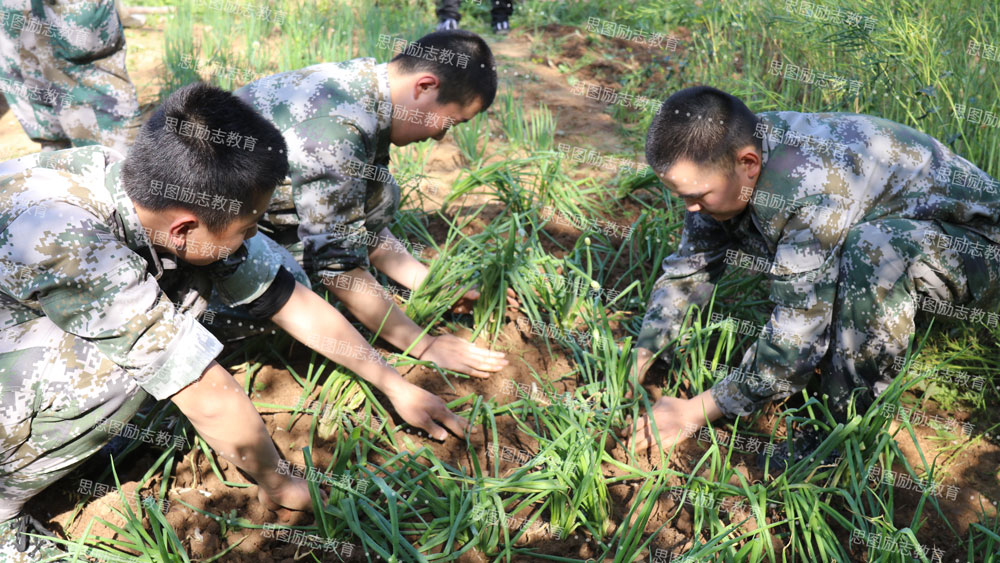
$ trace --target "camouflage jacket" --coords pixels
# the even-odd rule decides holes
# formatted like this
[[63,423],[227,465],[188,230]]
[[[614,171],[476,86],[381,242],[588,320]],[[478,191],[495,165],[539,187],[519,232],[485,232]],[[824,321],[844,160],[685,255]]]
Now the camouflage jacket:
[[263,78],[238,89],[235,94],[251,105],[282,132],[289,151],[290,179],[276,190],[262,226],[275,232],[274,238],[286,246],[290,242],[281,233],[296,229],[301,251],[304,268],[311,274],[334,275],[357,267],[368,268],[368,249],[381,229],[388,226],[399,207],[400,189],[388,170],[391,115],[391,102],[386,64],[376,64],[374,59],[365,58],[339,63],[326,63]]
[[46,315],[60,329],[93,342],[110,360],[131,374],[142,388],[157,399],[169,397],[199,377],[223,347],[216,338],[195,319],[205,309],[212,287],[228,305],[248,304],[266,291],[281,265],[261,237],[253,237],[235,253],[219,252],[221,259],[210,266],[195,267],[155,251],[152,243],[162,235],[143,227],[119,177],[121,154],[103,147],[93,146],[54,152],[34,154],[0,164],[0,330]]
[[[655,284],[637,344],[653,351],[660,350],[676,337],[689,305],[706,303],[728,265],[743,266],[748,274],[765,273],[770,281],[770,299],[775,306],[767,323],[751,332],[760,336],[741,360],[741,370],[778,383],[776,399],[801,390],[827,351],[829,342],[841,250],[847,231],[854,225],[890,217],[936,222],[947,233],[959,236],[965,230],[976,232],[1000,245],[1000,183],[929,136],[907,126],[871,116],[839,113],[760,112],[756,135],[763,142],[762,170],[754,190],[745,187],[740,196],[750,203],[743,214],[722,223],[699,213],[687,213],[678,250],[663,260],[663,274]],[[992,294],[984,260],[997,260],[998,246],[962,253],[972,293],[979,299]],[[746,414],[762,405],[769,397],[746,398],[741,412],[726,415]],[[738,386],[727,378],[715,384],[721,386]],[[749,323],[748,319],[734,319],[738,326]]]

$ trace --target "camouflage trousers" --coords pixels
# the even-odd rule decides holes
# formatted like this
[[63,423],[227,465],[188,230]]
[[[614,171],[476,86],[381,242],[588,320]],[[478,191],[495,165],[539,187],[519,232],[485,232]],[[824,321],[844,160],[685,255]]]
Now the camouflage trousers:
[[[837,418],[843,420],[853,392],[859,412],[863,412],[898,374],[915,328],[915,317],[919,311],[930,312],[942,318],[968,322],[972,325],[993,321],[1000,297],[1000,258],[987,258],[988,249],[998,247],[981,235],[956,226],[908,219],[886,219],[858,224],[848,231],[841,256],[828,352],[819,366],[820,374],[819,388]],[[712,395],[724,412],[739,412],[740,398],[726,399],[727,392]],[[761,385],[759,397],[773,393],[772,385],[761,383],[750,385],[750,393],[757,394],[755,387]],[[970,250],[963,251],[957,241],[967,239],[966,245],[979,244],[978,258]]]
[[0,0],[0,89],[28,136],[46,148],[64,148],[94,144],[109,146],[125,154],[141,125],[136,89],[130,80],[125,65],[126,53],[124,33],[113,0],[95,0],[86,2],[58,0]]
[[[989,248],[998,246],[979,234],[956,226],[904,219],[889,219],[857,225],[849,231],[840,262],[840,279],[836,297],[829,372],[822,373],[822,391],[829,397],[835,413],[843,414],[853,389],[862,388],[858,406],[864,409],[897,377],[915,327],[915,316],[920,311],[929,312],[942,318],[968,322],[973,325],[993,320],[997,308],[1000,279],[1000,258],[986,258]],[[970,241],[963,252],[959,242],[963,239]],[[969,251],[977,243],[980,252]]]
[[[864,412],[898,375],[915,329],[915,319],[918,312],[929,312],[941,318],[997,326],[997,307],[1000,299],[1000,247],[979,234],[954,225],[907,219],[884,219],[856,225],[848,231],[840,258],[828,349],[819,366],[819,393],[827,396],[830,408],[836,419],[845,420],[852,395],[859,413]],[[749,378],[737,385],[717,385],[711,389],[713,397],[724,413],[741,413],[748,397],[755,403],[775,395],[775,382]],[[800,381],[798,387],[809,381]]]
[[[81,464],[114,436],[107,429],[120,428],[132,418],[148,396],[125,370],[110,361],[89,341],[65,332],[44,316],[0,331],[0,524],[16,516],[28,500]],[[266,332],[278,328],[272,323],[255,321],[241,307],[226,307],[213,292],[209,300],[194,291],[193,285],[171,291],[169,296],[180,310],[204,317],[206,312],[215,312],[217,317],[204,325],[222,340]],[[271,240],[265,239],[299,281],[306,279],[304,272],[289,254]]]
[[102,418],[127,424],[147,396],[127,372],[102,355],[94,344],[62,330],[44,316],[0,331],[0,467],[0,522],[14,518],[27,500],[68,473],[103,446],[113,436],[97,426]]

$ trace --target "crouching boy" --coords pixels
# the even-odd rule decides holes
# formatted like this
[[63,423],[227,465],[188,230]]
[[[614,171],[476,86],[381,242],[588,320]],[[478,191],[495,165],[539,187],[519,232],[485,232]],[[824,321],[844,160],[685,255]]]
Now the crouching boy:
[[[258,220],[288,167],[282,135],[254,110],[227,92],[198,83],[178,90],[153,114],[124,160],[114,150],[96,146],[39,154],[0,164],[0,556],[5,561],[33,561],[57,553],[53,544],[32,540],[27,549],[15,532],[25,519],[19,515],[28,500],[82,463],[112,437],[106,428],[130,420],[147,396],[174,402],[213,449],[248,474],[259,486],[259,499],[269,508],[308,509],[311,501],[305,481],[278,472],[279,455],[255,407],[231,375],[215,361],[223,346],[196,318],[207,309],[212,290],[229,306],[246,308],[257,319],[270,320],[300,341],[334,337],[349,344],[350,354],[318,350],[370,382],[387,395],[402,418],[440,439],[448,435],[434,420],[461,434],[468,425],[448,410],[441,399],[404,381],[389,365],[354,352],[371,348],[338,311],[294,278],[305,274],[272,242],[256,233]],[[255,143],[220,143],[231,133]]]

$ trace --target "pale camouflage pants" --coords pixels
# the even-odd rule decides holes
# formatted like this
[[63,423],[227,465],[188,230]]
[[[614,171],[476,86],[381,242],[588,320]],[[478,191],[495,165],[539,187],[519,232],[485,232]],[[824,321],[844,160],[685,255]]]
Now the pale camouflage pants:
[[987,249],[992,243],[980,235],[965,229],[950,227],[945,232],[938,224],[904,219],[892,219],[860,224],[849,231],[841,261],[841,276],[836,300],[831,372],[823,374],[822,387],[837,410],[844,410],[852,388],[861,387],[860,405],[865,408],[898,374],[896,358],[904,357],[915,328],[915,315],[920,311],[932,312],[943,319],[962,320],[961,311],[965,310],[965,323],[978,311],[984,312],[981,321],[987,321],[985,313],[997,311],[996,287],[1000,280],[1000,259],[977,259],[968,252],[959,252],[941,236],[949,233],[982,243]]
[[101,448],[112,436],[107,431],[96,428],[103,417],[125,423],[132,418],[147,395],[125,371],[106,358],[94,344],[63,331],[44,316],[0,331],[0,522],[14,518],[27,500],[68,473]]
[[25,131],[32,140],[54,148],[98,144],[111,147],[125,154],[141,125],[136,89],[129,79],[125,62],[126,53],[124,33],[113,0],[0,0],[0,89]]
[[[845,417],[852,392],[857,390],[856,401],[862,413],[899,373],[897,358],[905,357],[915,325],[917,311],[929,311],[933,305],[935,315],[972,324],[986,322],[997,309],[1000,284],[1000,259],[973,256],[971,252],[958,252],[951,241],[963,238],[982,244],[984,249],[995,245],[980,235],[959,227],[909,219],[886,219],[858,224],[848,231],[841,255],[829,350],[820,367],[820,393],[828,396],[831,409],[838,418]],[[757,399],[772,395],[774,390],[771,384],[747,381],[739,385],[740,392]],[[728,403],[723,393],[714,397],[725,412],[736,412],[735,401]]]

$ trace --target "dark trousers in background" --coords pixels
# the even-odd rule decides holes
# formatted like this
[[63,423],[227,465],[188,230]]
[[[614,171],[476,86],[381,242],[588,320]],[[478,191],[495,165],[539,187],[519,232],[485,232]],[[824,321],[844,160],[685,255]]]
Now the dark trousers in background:
[[[513,0],[481,0],[479,1],[491,3],[491,16],[494,23],[498,21],[508,21],[513,11]],[[438,0],[437,7],[437,14],[439,21],[446,19],[453,19],[457,22],[460,21],[460,16],[459,11],[461,0]]]

